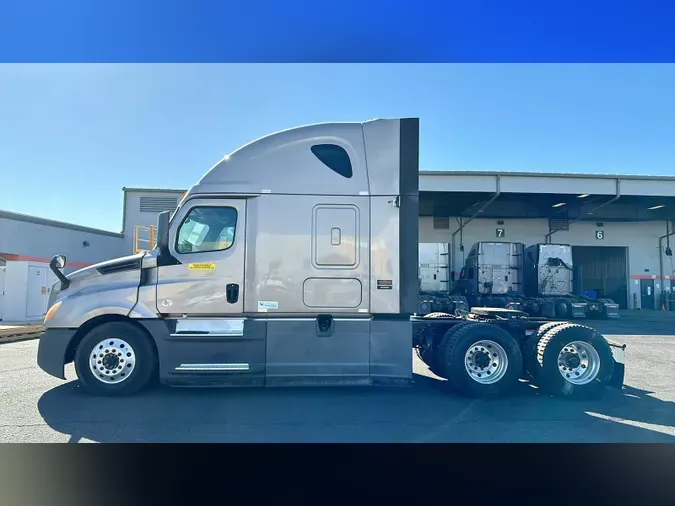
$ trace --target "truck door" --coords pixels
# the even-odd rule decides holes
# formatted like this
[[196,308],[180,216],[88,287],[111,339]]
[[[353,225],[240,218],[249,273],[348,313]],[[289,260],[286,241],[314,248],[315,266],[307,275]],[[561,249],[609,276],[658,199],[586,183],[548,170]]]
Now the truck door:
[[169,250],[178,263],[174,265],[160,266],[158,270],[157,299],[157,308],[160,313],[194,316],[203,315],[217,316],[243,313],[246,216],[246,199],[190,199],[173,217],[169,233]]

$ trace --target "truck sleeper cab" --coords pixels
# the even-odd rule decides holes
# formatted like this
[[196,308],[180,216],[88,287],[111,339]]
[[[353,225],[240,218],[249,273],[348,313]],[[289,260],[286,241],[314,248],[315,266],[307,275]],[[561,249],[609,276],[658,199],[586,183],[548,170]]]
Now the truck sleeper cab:
[[[104,262],[65,275],[66,258],[56,255],[50,266],[59,280],[52,291],[38,350],[37,364],[47,373],[65,380],[64,365],[73,362],[80,383],[90,394],[123,395],[139,391],[157,377],[164,384],[178,386],[232,386],[408,384],[412,378],[412,349],[460,391],[473,396],[498,395],[515,386],[523,374],[542,379],[542,384],[565,395],[623,383],[623,348],[611,345],[591,327],[542,324],[517,311],[495,316],[491,311],[431,319],[414,318],[418,303],[418,177],[419,119],[413,118],[347,123],[326,123],[294,128],[263,137],[236,150],[212,167],[184,196],[174,212],[159,214],[156,250]],[[547,344],[543,359],[536,354],[543,349],[543,339]]]
[[[412,332],[410,318],[417,305],[418,165],[419,122],[416,118],[348,123],[316,124],[278,132],[242,146],[215,165],[186,194],[166,225],[168,216],[159,217],[157,250],[106,262],[73,273],[53,292],[38,355],[39,365],[50,374],[64,378],[64,363],[74,360],[79,379],[95,391],[129,389],[143,354],[156,353],[158,378],[164,383],[178,385],[362,384],[409,381],[412,373]],[[143,333],[151,337],[153,350],[139,350],[133,345]]]

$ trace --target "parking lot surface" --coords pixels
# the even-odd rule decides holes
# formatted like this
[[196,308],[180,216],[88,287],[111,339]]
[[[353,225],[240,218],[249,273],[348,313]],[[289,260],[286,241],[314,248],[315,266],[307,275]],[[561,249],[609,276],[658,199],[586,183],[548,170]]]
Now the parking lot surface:
[[611,339],[626,343],[626,387],[621,391],[609,390],[601,400],[577,401],[550,398],[524,382],[511,397],[495,400],[477,400],[462,398],[446,390],[444,382],[434,377],[421,362],[415,362],[415,385],[404,388],[361,388],[185,389],[158,387],[129,398],[111,399],[89,397],[79,390],[72,364],[67,369],[68,382],[55,379],[42,372],[36,365],[37,340],[0,344],[0,442],[481,442],[675,442],[675,315],[671,313],[623,313],[621,320],[588,322]]

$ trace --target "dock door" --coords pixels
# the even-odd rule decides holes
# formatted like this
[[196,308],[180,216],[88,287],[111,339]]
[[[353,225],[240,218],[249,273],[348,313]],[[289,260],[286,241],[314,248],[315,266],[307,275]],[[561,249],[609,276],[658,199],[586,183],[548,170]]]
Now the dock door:
[[628,282],[627,247],[605,246],[573,246],[572,251],[575,270],[575,283],[574,292],[579,294],[591,292],[597,293],[597,298],[609,298],[613,300],[623,309],[628,308]]

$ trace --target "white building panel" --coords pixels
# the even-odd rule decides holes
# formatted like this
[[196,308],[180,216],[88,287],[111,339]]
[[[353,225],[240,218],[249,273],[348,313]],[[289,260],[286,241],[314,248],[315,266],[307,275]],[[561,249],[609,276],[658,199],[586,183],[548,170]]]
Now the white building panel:
[[516,176],[502,175],[500,185],[501,192],[506,193],[527,193],[566,194],[579,195],[584,194],[607,195],[616,195],[616,180],[608,179],[595,179],[568,177],[548,177],[544,179],[540,177]]
[[440,173],[434,174],[425,173],[420,175],[419,184],[419,191],[424,192],[496,192],[497,176],[492,174],[476,175],[467,175],[452,173]]
[[[621,194],[637,196],[675,196],[675,177],[664,177],[576,174],[559,174],[507,172],[499,174],[501,191],[505,193],[523,193],[615,195],[616,191],[616,181],[620,179]],[[421,171],[419,191],[426,192],[495,192],[498,173],[475,171],[437,172]]]
[[47,262],[56,254],[64,254],[67,258],[67,272],[122,255],[123,249],[123,241],[122,234],[68,224],[14,213],[0,212],[0,257],[8,262],[15,261],[24,261]]
[[[145,227],[156,226],[158,213],[176,208],[184,190],[168,190],[124,188],[123,230],[124,238],[122,255],[129,255],[134,253],[134,235],[136,226]],[[146,230],[139,230],[139,239],[148,239],[150,233]],[[150,243],[141,242],[138,246],[144,249],[151,249]]]
[[621,184],[621,193],[625,195],[654,196],[675,196],[675,181],[655,179],[657,180],[637,179],[622,179]]
[[5,276],[4,289],[6,296],[4,297],[3,312],[0,316],[5,323],[39,322],[42,318],[47,309],[48,300],[51,288],[57,280],[46,263],[27,261],[12,261],[5,265]]

